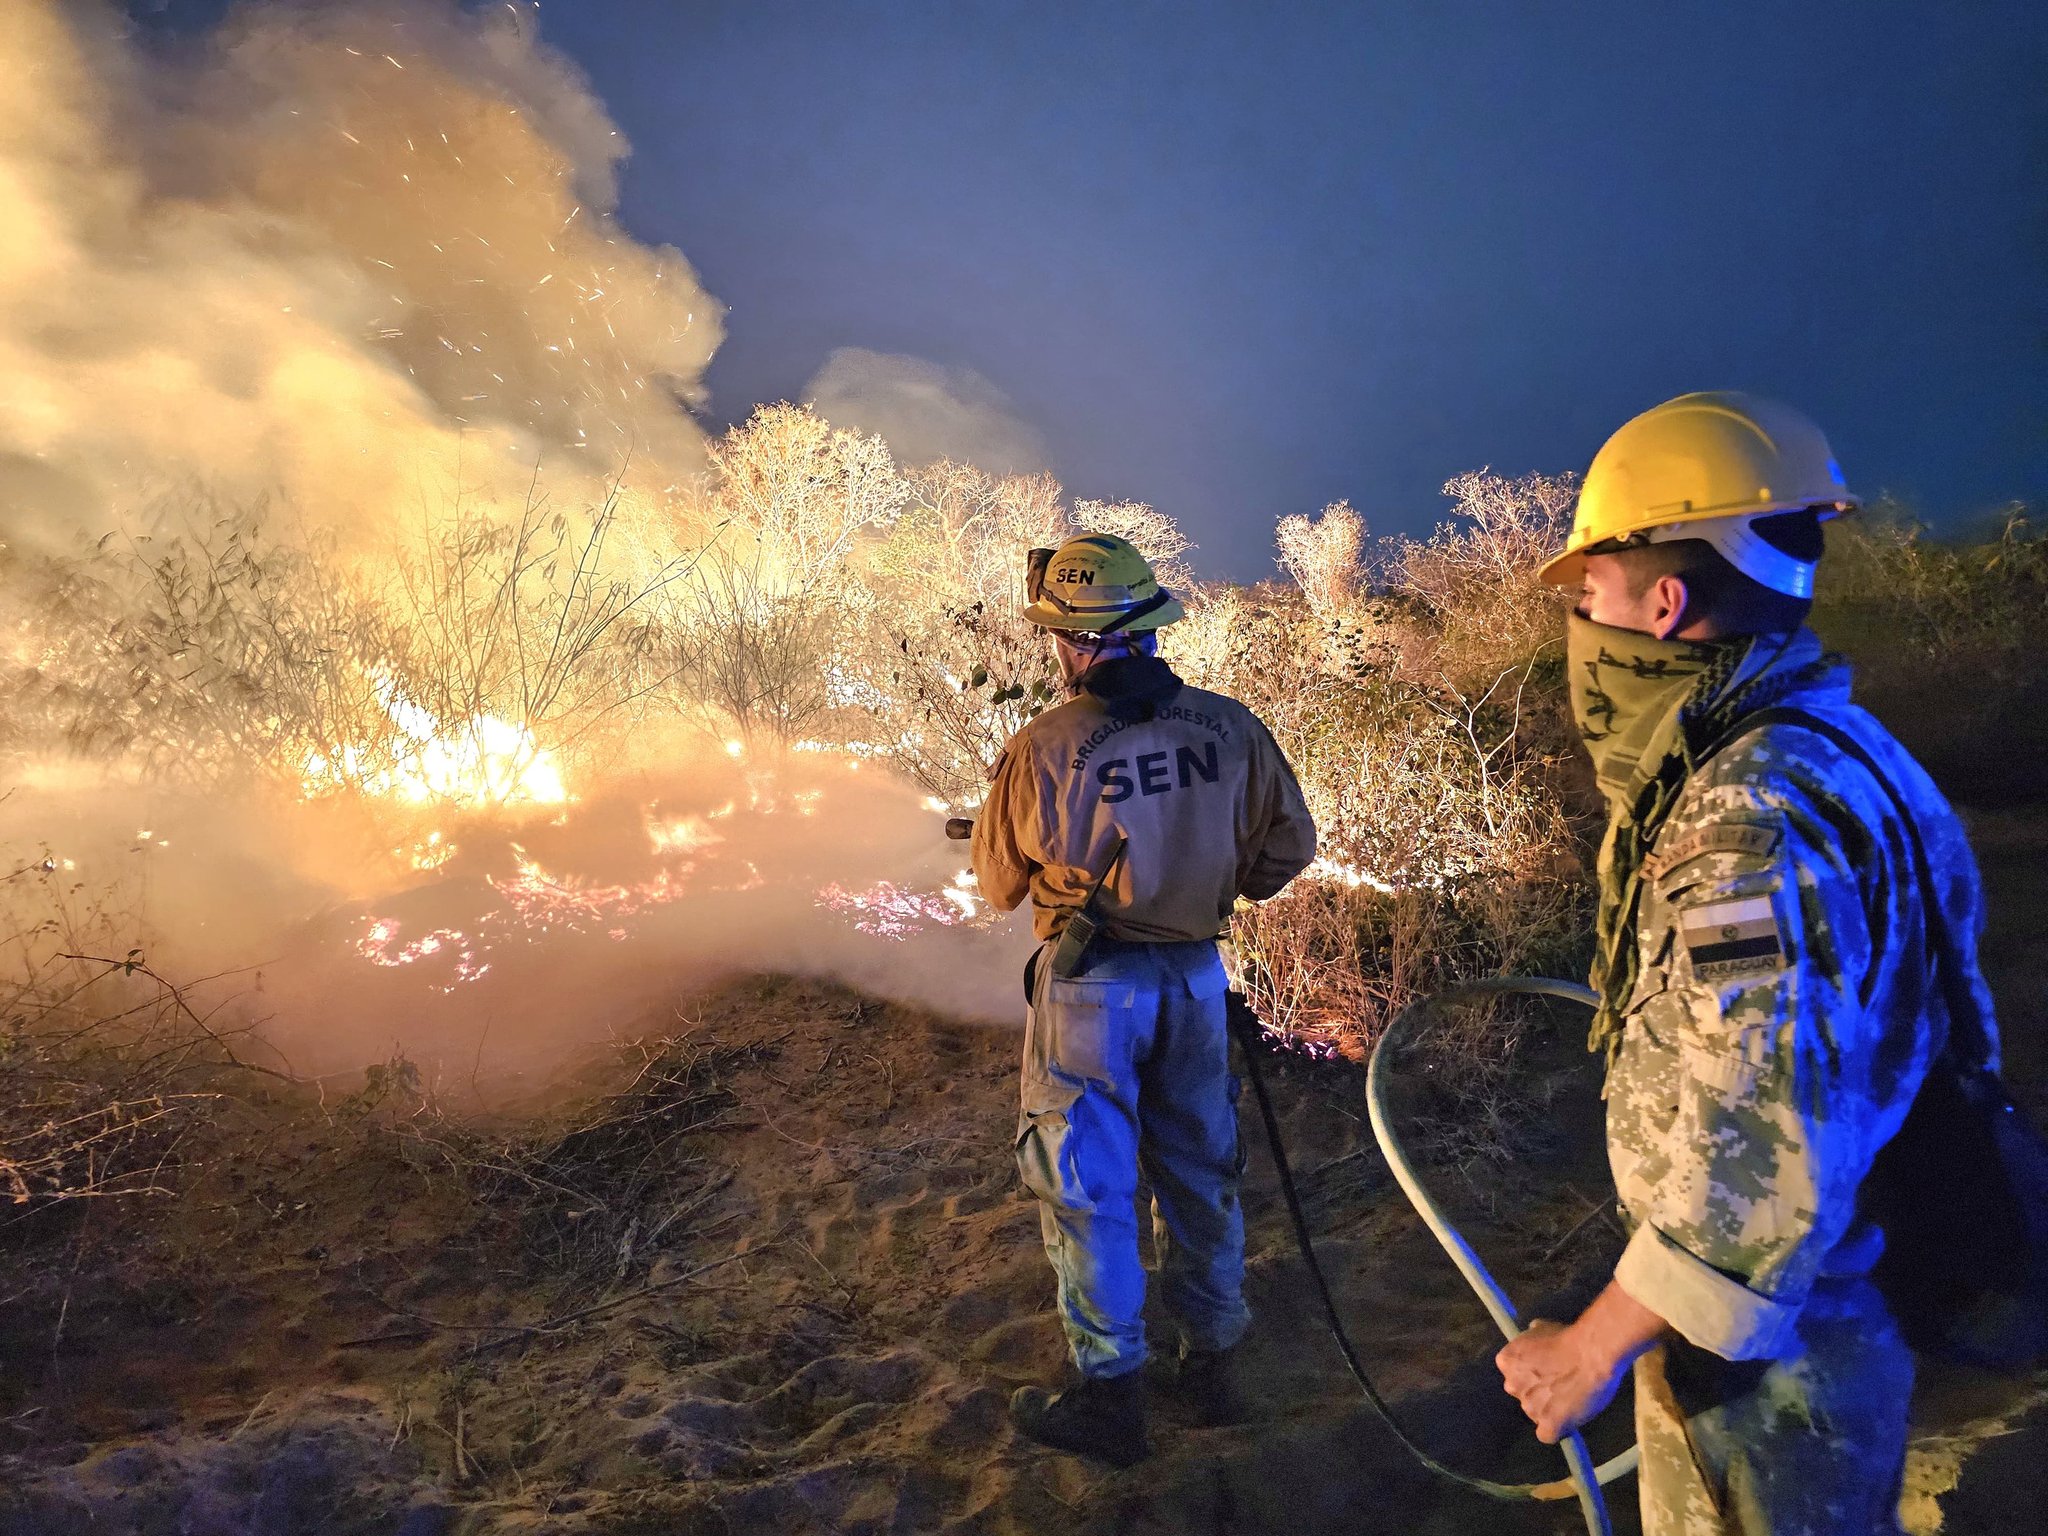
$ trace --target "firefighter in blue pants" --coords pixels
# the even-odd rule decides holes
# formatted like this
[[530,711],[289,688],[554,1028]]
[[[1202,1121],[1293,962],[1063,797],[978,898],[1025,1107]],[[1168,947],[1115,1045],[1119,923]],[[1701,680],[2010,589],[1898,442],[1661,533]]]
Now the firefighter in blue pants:
[[[1036,1197],[1077,1380],[1060,1392],[1024,1387],[1012,1399],[1012,1420],[1033,1440],[1126,1465],[1146,1455],[1144,1292],[1135,1201],[1141,1167],[1150,1183],[1163,1298],[1181,1331],[1178,1382],[1205,1423],[1227,1422],[1239,1412],[1228,1356],[1247,1328],[1235,1084],[1228,1067],[1225,971],[1215,942],[1238,898],[1271,898],[1314,858],[1315,831],[1292,771],[1266,728],[1238,701],[1186,686],[1156,654],[1156,630],[1182,616],[1181,606],[1126,540],[1084,533],[1049,554],[1034,551],[1026,618],[1052,632],[1070,697],[1032,720],[1004,748],[973,838],[973,865],[984,895],[1004,911],[1030,899],[1041,947],[1033,963],[1016,1148],[1021,1175]],[[1085,910],[1098,926],[1079,953],[1067,925]]]

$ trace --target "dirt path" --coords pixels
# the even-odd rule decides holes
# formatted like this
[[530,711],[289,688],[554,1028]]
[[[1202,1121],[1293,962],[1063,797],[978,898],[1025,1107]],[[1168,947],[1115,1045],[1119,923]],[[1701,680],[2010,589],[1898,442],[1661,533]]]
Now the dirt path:
[[[255,1116],[237,1158],[208,1173],[174,1218],[102,1242],[88,1227],[49,1244],[41,1285],[5,1316],[7,1473],[0,1518],[6,1536],[84,1532],[661,1531],[1412,1530],[1439,1495],[1363,1416],[1318,1329],[1261,1160],[1254,1160],[1251,1298],[1266,1322],[1250,1345],[1255,1425],[1198,1432],[1161,1415],[1154,1461],[1120,1475],[1017,1443],[1003,1417],[1010,1387],[1056,1376],[1063,1358],[1033,1206],[1018,1193],[1008,1151],[1015,1089],[1014,1033],[949,1023],[816,982],[773,979],[736,985],[698,1004],[656,1062],[667,1096],[612,1099],[512,1151],[421,1114],[402,1095],[337,1110],[332,1125],[287,1104]],[[1333,1274],[1392,1391],[1409,1392],[1486,1353],[1486,1327],[1360,1148],[1356,1069],[1289,1064],[1277,1074]],[[1490,1382],[1414,1401],[1418,1426],[1478,1461],[1517,1430]]]
[[[1196,1431],[1160,1410],[1151,1461],[1120,1473],[1018,1443],[1003,1417],[1010,1387],[1055,1376],[1063,1358],[1034,1213],[1009,1162],[1017,1035],[948,1021],[803,979],[738,982],[640,1031],[666,1037],[644,1057],[592,1065],[579,1108],[479,1128],[438,1118],[402,1077],[325,1110],[286,1098],[237,1110],[184,1198],[132,1226],[90,1210],[0,1278],[0,1536],[555,1532],[567,1536],[841,1532],[1506,1533],[1580,1530],[1572,1508],[1504,1510],[1436,1484],[1408,1462],[1359,1404],[1317,1319],[1259,1147],[1249,1172],[1252,1424]],[[1555,1475],[1496,1384],[1490,1326],[1389,1184],[1365,1137],[1357,1068],[1283,1061],[1273,1078],[1330,1271],[1360,1344],[1416,1429],[1449,1460],[1497,1475]],[[1479,1176],[1459,1208],[1473,1237],[1524,1297],[1596,1285],[1613,1259],[1589,1086],[1561,1082],[1558,1131],[1544,1156]],[[1943,1512],[1954,1536],[2031,1531],[2048,1499],[2048,1414],[2012,1384],[1940,1375],[1923,1395],[1948,1431],[1915,1454],[1919,1530]],[[1992,956],[2016,1035],[2012,1057],[2038,1089],[2048,882],[2041,835],[2021,820],[1980,829],[1995,896]],[[1595,1449],[1626,1439],[1625,1408],[1600,1426]],[[1630,1486],[1615,1498],[1618,1529],[1634,1530]]]

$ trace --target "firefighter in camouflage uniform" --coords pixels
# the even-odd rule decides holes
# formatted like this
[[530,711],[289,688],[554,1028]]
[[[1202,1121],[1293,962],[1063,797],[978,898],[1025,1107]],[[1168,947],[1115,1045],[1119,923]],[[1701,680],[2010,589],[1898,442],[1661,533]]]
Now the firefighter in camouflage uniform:
[[[1611,814],[1601,855],[1594,1047],[1607,1053],[1608,1153],[1630,1238],[1609,1286],[1573,1324],[1539,1322],[1497,1357],[1507,1387],[1550,1442],[1600,1411],[1633,1363],[1643,1526],[1648,1535],[1845,1536],[1897,1531],[1912,1359],[1870,1278],[1885,1234],[1859,1212],[1859,1189],[1953,1029],[1975,1031],[1995,1068],[1997,1034],[1975,956],[1982,904],[1976,867],[1957,819],[1922,769],[1850,695],[1850,670],[1804,627],[1824,521],[1855,506],[1820,430],[1790,408],[1739,394],[1692,394],[1629,421],[1603,448],[1588,471],[1566,551],[1545,568],[1545,580],[1582,587],[1566,647],[1572,704]],[[1930,926],[1927,902],[1941,902],[1947,921]]]

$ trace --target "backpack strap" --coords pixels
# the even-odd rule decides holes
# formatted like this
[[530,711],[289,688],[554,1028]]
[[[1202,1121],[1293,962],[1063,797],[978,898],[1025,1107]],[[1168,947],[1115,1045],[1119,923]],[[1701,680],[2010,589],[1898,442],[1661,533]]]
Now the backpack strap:
[[[1922,917],[1937,982],[1942,993],[1949,1024],[1948,1050],[1960,1061],[1966,1059],[1956,1049],[1955,1030],[1978,1018],[1977,1006],[1960,976],[1953,936],[1914,813],[1894,781],[1864,744],[1845,728],[1813,712],[1793,706],[1766,707],[1745,716],[1701,754],[1701,764],[1755,731],[1776,725],[1797,727],[1823,738],[1864,769],[1891,802],[1900,819],[1921,898]],[[1967,1061],[1981,1066],[1990,1057],[1981,1035],[1972,1041]]]

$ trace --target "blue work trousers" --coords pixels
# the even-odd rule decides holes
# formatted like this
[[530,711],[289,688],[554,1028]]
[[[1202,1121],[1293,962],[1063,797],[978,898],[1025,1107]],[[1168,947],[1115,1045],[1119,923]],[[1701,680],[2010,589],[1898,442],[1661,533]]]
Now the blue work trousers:
[[1080,974],[1067,980],[1049,975],[1050,944],[1040,954],[1025,1042],[1016,1153],[1023,1180],[1040,1202],[1042,1236],[1057,1277],[1058,1305],[1075,1363],[1085,1377],[1112,1377],[1138,1368],[1147,1356],[1136,1200],[1141,1165],[1153,1191],[1153,1226],[1163,1297],[1190,1349],[1221,1350],[1235,1344],[1250,1323],[1242,1292],[1244,1253],[1236,1081],[1229,1071],[1225,972],[1214,943],[1136,944],[1097,940]]

